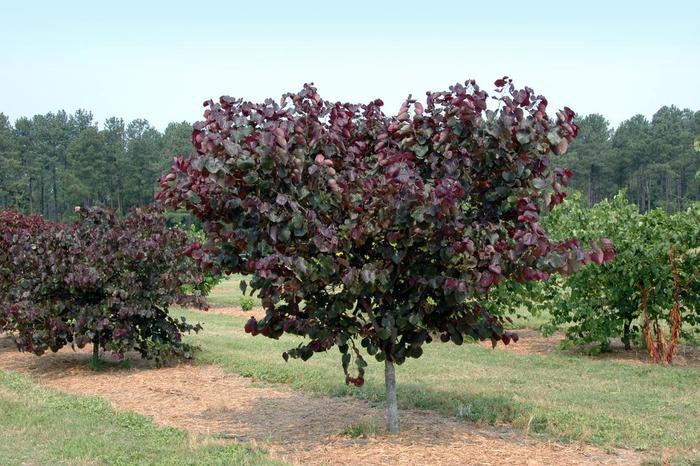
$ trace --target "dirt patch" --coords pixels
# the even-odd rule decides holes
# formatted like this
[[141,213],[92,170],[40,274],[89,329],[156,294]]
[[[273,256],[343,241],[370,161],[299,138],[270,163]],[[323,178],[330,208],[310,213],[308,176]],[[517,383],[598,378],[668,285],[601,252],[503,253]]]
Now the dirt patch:
[[[115,409],[136,411],[152,418],[158,423],[220,438],[251,443],[267,449],[274,458],[296,464],[340,465],[421,464],[439,465],[446,464],[639,464],[643,457],[630,450],[605,451],[590,445],[544,442],[528,437],[521,432],[510,428],[486,428],[440,416],[428,411],[410,410],[401,412],[402,434],[392,437],[381,431],[385,421],[383,409],[355,399],[313,396],[279,386],[256,385],[249,379],[225,372],[218,367],[185,365],[156,369],[149,363],[135,360],[131,369],[113,369],[95,373],[85,367],[90,352],[65,350],[40,357],[16,352],[10,339],[0,335],[0,368],[32,374],[43,384],[65,392],[100,396],[109,400]],[[370,422],[379,426],[379,432],[366,438],[353,438],[343,432],[352,427]]]
[[253,309],[246,311],[243,310],[239,307],[213,307],[206,311],[199,311],[195,310],[192,312],[198,312],[212,314],[227,315],[236,317],[249,318],[252,316],[259,320],[266,316],[265,310],[261,307],[254,307]]
[[[573,347],[563,350],[559,349],[560,344],[565,340],[564,332],[558,332],[551,336],[547,337],[542,336],[538,331],[530,329],[514,330],[520,337],[518,343],[512,343],[507,346],[500,343],[496,346],[496,350],[506,351],[517,354],[549,354],[556,353],[602,360],[609,360],[641,364],[650,364],[651,362],[645,349],[636,347],[629,351],[625,350],[622,342],[618,339],[611,341],[611,352],[597,354],[591,356],[586,352],[593,347]],[[700,349],[687,345],[679,345],[673,360],[673,365],[683,367],[700,367]],[[479,343],[485,347],[491,348],[491,343],[487,341]]]

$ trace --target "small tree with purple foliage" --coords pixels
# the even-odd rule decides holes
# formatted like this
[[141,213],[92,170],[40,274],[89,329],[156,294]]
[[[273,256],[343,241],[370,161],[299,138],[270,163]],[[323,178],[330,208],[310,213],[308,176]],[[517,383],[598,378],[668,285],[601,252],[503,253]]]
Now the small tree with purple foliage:
[[[507,344],[518,337],[504,330],[503,322],[473,300],[507,279],[522,281],[546,280],[552,272],[572,272],[581,264],[611,260],[614,251],[607,240],[591,242],[591,251],[584,251],[576,239],[554,242],[539,224],[540,214],[561,202],[571,171],[551,168],[550,153],[562,155],[578,131],[568,107],[549,119],[546,99],[503,78],[497,81],[493,109],[488,109],[489,96],[472,81],[452,86],[448,92],[428,92],[426,105],[409,97],[394,117],[385,116],[380,99],[362,106],[324,101],[311,84],[300,92],[258,104],[228,97],[206,102],[205,119],[193,127],[194,155],[176,158],[171,173],[161,179],[160,201],[174,208],[185,208],[201,220],[209,240],[191,253],[204,267],[252,276],[242,287],[257,290],[267,314],[262,320],[250,319],[244,328],[250,334],[278,338],[286,332],[309,338],[283,354],[283,358],[306,358],[337,346],[348,384],[362,385],[366,353],[384,362],[390,432],[398,431],[394,365],[422,355],[424,346],[435,338],[460,345],[465,337]],[[349,371],[354,359],[356,373]]]
[[154,358],[158,364],[171,357],[191,357],[191,347],[182,341],[182,333],[199,330],[199,325],[190,325],[183,319],[172,318],[167,311],[174,304],[204,307],[205,303],[200,293],[192,291],[203,278],[193,260],[186,256],[190,247],[186,232],[167,228],[163,216],[152,210],[132,210],[126,218],[120,218],[110,211],[99,209],[79,209],[77,222],[70,225],[57,224],[7,211],[0,212],[0,331],[10,332],[19,349],[40,355],[49,350],[54,352],[67,345],[82,348],[92,342],[94,359],[98,358],[100,349],[111,351],[121,358],[127,351],[136,350],[145,358]]

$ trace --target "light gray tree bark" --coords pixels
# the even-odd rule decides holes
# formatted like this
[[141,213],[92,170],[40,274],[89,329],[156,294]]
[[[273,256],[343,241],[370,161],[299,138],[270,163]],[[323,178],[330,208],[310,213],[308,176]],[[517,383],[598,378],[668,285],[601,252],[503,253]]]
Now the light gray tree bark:
[[390,433],[399,433],[398,403],[397,402],[395,370],[393,362],[385,359],[385,381],[387,405],[387,417],[388,421],[387,428]]

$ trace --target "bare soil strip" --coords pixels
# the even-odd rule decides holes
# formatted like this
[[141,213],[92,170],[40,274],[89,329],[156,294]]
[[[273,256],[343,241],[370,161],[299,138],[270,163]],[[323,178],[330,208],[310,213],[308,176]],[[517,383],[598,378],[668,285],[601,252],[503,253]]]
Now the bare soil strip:
[[[545,355],[556,353],[593,359],[646,365],[652,363],[645,349],[637,347],[626,351],[622,342],[618,338],[611,341],[611,351],[592,355],[585,354],[587,349],[593,348],[593,345],[587,348],[575,347],[560,350],[559,346],[565,339],[563,331],[548,337],[542,336],[538,331],[530,329],[520,329],[515,332],[521,337],[517,343],[512,343],[507,346],[500,344],[496,346],[496,350],[501,350],[519,354],[541,354]],[[686,367],[700,367],[700,352],[697,348],[687,345],[679,345],[673,359],[673,366]],[[482,342],[481,345],[491,347],[491,342]]]
[[[40,357],[18,353],[9,337],[0,336],[0,368],[32,374],[42,384],[68,393],[100,396],[110,401],[116,410],[131,410],[153,418],[156,423],[233,441],[248,442],[268,450],[272,457],[295,464],[330,465],[374,465],[397,464],[425,465],[484,464],[546,464],[569,465],[598,464],[639,464],[643,458],[637,452],[620,449],[608,451],[589,445],[546,442],[528,437],[522,432],[504,427],[484,427],[443,417],[427,411],[409,410],[401,412],[402,432],[398,437],[383,433],[384,410],[355,399],[314,396],[282,387],[256,384],[249,379],[225,372],[218,367],[181,364],[177,366],[157,369],[148,363],[135,360],[132,368],[92,372],[85,366],[90,352],[66,350]],[[342,432],[361,424],[373,424],[379,427],[378,432],[367,437],[354,438]]]

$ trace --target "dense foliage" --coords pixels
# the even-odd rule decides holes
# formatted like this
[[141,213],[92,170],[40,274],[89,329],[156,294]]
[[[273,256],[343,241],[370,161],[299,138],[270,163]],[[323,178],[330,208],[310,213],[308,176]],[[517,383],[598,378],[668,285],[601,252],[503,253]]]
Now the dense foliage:
[[[98,126],[90,111],[79,110],[71,114],[61,111],[21,118],[13,122],[0,112],[0,209],[10,207],[25,213],[37,213],[54,220],[73,218],[72,205],[110,207],[122,213],[133,207],[150,205],[159,174],[168,169],[172,155],[190,152],[191,124],[186,122],[171,123],[162,132],[141,118],[127,123],[118,118],[108,118]],[[592,114],[575,120],[580,129],[579,136],[572,142],[565,164],[573,169],[572,188],[583,191],[590,206],[626,187],[629,200],[638,204],[643,212],[657,206],[671,210],[683,210],[693,201],[700,201],[700,157],[692,151],[693,140],[700,132],[700,112],[665,105],[649,120],[638,114],[613,128],[601,114]]]
[[185,232],[167,228],[161,215],[154,211],[136,209],[124,218],[117,217],[114,212],[100,209],[77,209],[78,221],[70,225],[47,223],[36,217],[29,217],[9,211],[0,212],[0,316],[2,328],[13,336],[19,349],[40,355],[47,350],[56,351],[66,345],[81,347],[93,342],[95,352],[100,348],[110,351],[122,358],[127,351],[136,350],[145,358],[154,358],[158,363],[171,356],[189,357],[191,348],[181,340],[182,334],[200,328],[169,316],[168,309],[172,304],[204,307],[205,303],[199,292],[185,293],[185,289],[198,285],[203,280],[193,261],[185,255],[190,246]]
[[[427,93],[427,106],[409,97],[395,117],[384,116],[380,99],[363,106],[324,101],[310,84],[297,94],[285,94],[279,104],[271,100],[256,104],[228,97],[206,103],[205,120],[194,125],[193,141],[197,152],[189,158],[177,157],[171,173],[161,179],[160,201],[175,208],[184,207],[202,221],[209,241],[191,254],[208,268],[253,276],[249,285],[258,292],[267,313],[263,320],[249,320],[246,331],[278,339],[285,331],[310,338],[283,356],[305,359],[337,345],[349,383],[362,384],[365,364],[360,347],[380,361],[403,363],[406,358],[419,357],[434,335],[459,344],[467,337],[509,343],[513,337],[487,309],[467,301],[468,297],[483,295],[508,277],[522,281],[545,280],[552,272],[570,272],[591,261],[602,263],[613,256],[609,241],[590,241],[591,251],[585,253],[576,239],[552,242],[539,224],[540,212],[561,202],[570,171],[551,169],[549,153],[563,154],[577,131],[571,109],[557,112],[556,122],[547,118],[547,100],[504,79],[496,81],[498,110],[487,109],[489,96],[472,81],[443,92]],[[349,366],[354,355],[358,376],[350,375]]]
[[145,120],[139,119],[126,123],[119,118],[108,118],[99,128],[90,112],[79,110],[72,114],[61,111],[16,120],[13,125],[5,115],[0,114],[0,209],[10,207],[21,212],[40,215],[53,220],[74,219],[73,206],[101,206],[115,209],[123,214],[133,207],[151,205],[160,174],[167,169],[174,154],[190,150],[191,123],[172,123],[161,133]]
[[[224,279],[224,274],[220,271],[214,271],[210,269],[210,270],[203,271],[203,277],[200,283],[192,288],[199,291],[204,296],[208,296],[215,286],[219,284]],[[192,223],[186,231],[187,231],[190,242],[200,244],[206,242],[206,236],[203,230]],[[185,228],[183,225],[181,228]]]
[[[647,313],[650,320],[671,320],[671,311],[678,298],[683,321],[691,329],[700,323],[700,257],[700,204],[694,204],[685,211],[669,214],[660,208],[642,214],[636,205],[628,202],[623,192],[610,201],[600,202],[592,208],[585,208],[578,199],[567,200],[562,207],[551,213],[546,220],[547,229],[555,236],[573,234],[582,239],[609,237],[615,245],[617,254],[614,261],[597,268],[587,268],[579,273],[568,277],[559,284],[548,284],[551,301],[546,301],[553,317],[552,323],[556,326],[567,324],[567,337],[573,343],[598,343],[605,350],[611,337],[621,337],[628,348],[632,339],[639,338],[644,322],[643,313]],[[674,268],[678,271],[679,287],[674,286]],[[513,296],[512,300],[520,300],[520,296]]]
[[628,199],[638,205],[642,212],[660,207],[670,211],[685,210],[694,201],[700,200],[700,181],[694,177],[700,168],[700,157],[693,149],[693,140],[700,132],[700,111],[682,110],[673,106],[664,106],[656,112],[650,120],[639,114],[623,122],[614,129],[601,114],[592,114],[575,121],[580,128],[580,135],[572,144],[565,164],[575,172],[571,187],[583,192],[588,206],[607,198],[611,199],[620,189],[626,189]]
[[8,303],[4,299],[10,295],[16,283],[19,264],[14,265],[6,247],[16,237],[36,237],[44,231],[55,226],[45,221],[39,216],[28,216],[9,210],[0,210],[0,254],[0,331],[5,330],[8,323]]

